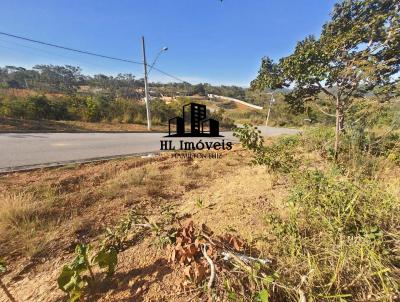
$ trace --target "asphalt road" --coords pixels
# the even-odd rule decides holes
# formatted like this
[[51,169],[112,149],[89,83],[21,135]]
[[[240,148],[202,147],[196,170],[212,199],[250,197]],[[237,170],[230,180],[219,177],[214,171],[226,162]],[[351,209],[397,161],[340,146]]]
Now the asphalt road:
[[[65,164],[73,162],[82,162],[90,160],[109,158],[121,156],[125,155],[146,154],[160,151],[160,139],[164,139],[165,133],[0,133],[0,172],[15,170],[34,168],[38,167]],[[300,132],[294,129],[265,127],[265,126],[258,127],[264,136],[272,136],[284,134],[292,134]],[[236,141],[231,132],[223,132],[224,137],[218,138],[203,138],[203,140],[215,140]],[[198,138],[191,139],[197,142]],[[181,138],[175,138],[172,140],[178,140]]]

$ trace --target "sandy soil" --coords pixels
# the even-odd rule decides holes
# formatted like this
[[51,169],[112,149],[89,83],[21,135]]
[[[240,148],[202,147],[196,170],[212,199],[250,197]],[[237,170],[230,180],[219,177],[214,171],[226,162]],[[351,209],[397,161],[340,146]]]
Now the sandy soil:
[[[39,221],[27,226],[20,225],[16,231],[1,227],[1,212],[0,217],[0,254],[9,264],[9,272],[3,277],[3,281],[16,301],[66,301],[66,295],[58,289],[56,281],[62,266],[72,259],[75,245],[79,242],[89,243],[96,247],[106,226],[114,226],[131,208],[145,212],[150,221],[157,222],[165,219],[166,211],[176,214],[178,226],[191,220],[198,226],[204,223],[217,234],[231,233],[257,245],[257,238],[266,234],[262,221],[270,206],[277,204],[285,196],[286,188],[278,183],[266,173],[264,168],[249,166],[249,156],[244,150],[236,150],[222,154],[222,159],[175,159],[165,155],[149,159],[124,159],[95,164],[88,164],[2,175],[0,179],[0,193],[4,197],[25,192],[29,202],[37,205]],[[181,271],[168,262],[166,250],[155,244],[157,239],[149,233],[143,232],[138,234],[135,243],[119,254],[118,268],[115,275],[109,280],[98,285],[92,292],[88,301],[193,301],[199,299],[201,291],[189,291],[182,285],[184,280]],[[257,246],[263,254],[268,255],[268,247]],[[7,301],[5,296],[0,295],[0,302]]]

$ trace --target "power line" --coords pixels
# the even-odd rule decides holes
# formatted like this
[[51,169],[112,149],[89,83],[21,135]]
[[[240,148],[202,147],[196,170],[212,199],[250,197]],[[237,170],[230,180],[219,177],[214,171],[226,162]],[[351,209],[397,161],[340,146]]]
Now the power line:
[[[2,35],[14,38],[31,42],[61,49],[74,52],[98,57],[122,62],[134,64],[143,65],[143,63],[141,62],[125,59],[109,56],[91,52],[77,49],[50,43],[37,40],[16,35],[3,32],[0,32],[0,35]],[[153,69],[167,76],[176,80],[184,83],[188,83],[188,82],[162,70],[158,68],[154,67],[153,68]]]
[[[42,57],[49,59],[53,59],[56,57],[65,59],[71,61],[77,61],[77,59],[64,54],[61,54],[53,52],[39,48],[33,47],[15,42],[6,40],[0,39],[0,42],[4,42],[8,44],[10,44],[14,46],[18,46],[13,48],[5,46],[0,44],[0,48],[3,48],[13,50],[21,50],[21,49],[17,47],[25,48],[23,50],[27,51],[28,53],[33,54],[37,56]],[[82,61],[83,60],[78,59],[78,62],[81,61],[80,65],[81,64],[84,66],[88,64],[90,66],[95,66],[99,68],[105,68],[105,65],[91,62],[90,63]],[[41,53],[36,53],[36,52],[40,52]]]
[[75,52],[88,55],[104,58],[112,60],[115,60],[129,63],[138,64],[142,65],[143,63],[135,61],[124,59],[108,56],[91,52],[76,49],[46,42],[39,41],[34,39],[24,37],[11,34],[2,32],[0,32],[1,35],[3,35],[23,40],[48,46]]
[[189,82],[179,78],[173,75],[163,71],[158,68],[154,67],[151,68],[165,75],[181,82],[184,84],[190,84]]

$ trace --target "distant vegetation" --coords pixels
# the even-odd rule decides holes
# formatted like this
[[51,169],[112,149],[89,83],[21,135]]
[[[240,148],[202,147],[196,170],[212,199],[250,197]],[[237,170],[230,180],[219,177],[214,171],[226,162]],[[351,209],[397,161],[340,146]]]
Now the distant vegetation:
[[[142,124],[146,124],[146,113],[144,103],[142,99],[144,94],[144,84],[143,79],[136,79],[132,74],[120,74],[116,76],[108,76],[100,74],[92,76],[84,75],[79,67],[70,66],[36,65],[31,69],[9,66],[0,69],[0,117],[5,117],[26,120],[50,120]],[[246,88],[235,86],[214,86],[206,83],[194,85],[187,83],[151,83],[150,88],[152,99],[151,105],[153,125],[161,125],[167,123],[169,117],[179,114],[183,103],[192,101],[203,102],[207,99],[207,94],[213,94],[232,97],[265,107],[262,111],[254,110],[244,107],[238,108],[234,102],[215,100],[211,116],[218,119],[224,128],[232,128],[233,122],[240,123],[249,122],[255,124],[265,124],[269,101],[271,97],[266,91],[253,91]],[[270,126],[300,126],[311,123],[331,123],[335,120],[326,117],[311,107],[302,113],[294,112],[284,100],[285,89],[275,93],[276,103],[272,106]]]
[[[79,67],[69,66],[37,65],[30,70],[21,67],[7,66],[0,69],[0,117],[35,120],[65,120],[95,122],[132,123],[141,124],[146,123],[146,112],[143,100],[144,90],[144,84],[143,79],[136,79],[132,74],[120,74],[114,77],[100,74],[92,76],[84,75]],[[222,86],[218,87],[207,84],[192,85],[187,83],[151,83],[150,93],[152,97],[151,106],[153,125],[166,124],[170,117],[179,114],[183,104],[191,101],[190,96],[197,95],[196,102],[206,99],[207,93],[219,94],[239,98],[244,96],[246,90],[240,87],[232,86]],[[233,121],[227,117],[224,110],[213,110],[212,116],[219,119],[224,127],[233,127]]]
[[[27,89],[31,89],[43,93],[61,93],[70,95],[78,93],[88,93],[101,92],[110,96],[137,99],[141,99],[143,96],[144,82],[142,78],[137,79],[131,74],[119,74],[116,76],[110,76],[99,74],[91,76],[82,74],[82,70],[78,67],[68,65],[64,66],[46,65],[36,65],[31,69],[26,69],[22,67],[10,66],[6,66],[0,69],[0,88]],[[205,83],[194,85],[186,83],[151,83],[151,93],[157,96],[163,95],[172,97],[177,96],[185,96],[196,95],[205,96],[209,93],[222,95],[242,99],[246,98],[246,89],[236,86],[215,86]]]

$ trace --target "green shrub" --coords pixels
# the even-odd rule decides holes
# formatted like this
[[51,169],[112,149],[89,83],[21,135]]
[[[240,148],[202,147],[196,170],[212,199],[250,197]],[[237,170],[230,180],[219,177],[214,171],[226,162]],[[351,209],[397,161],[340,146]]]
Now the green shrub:
[[51,114],[51,107],[48,100],[45,96],[41,95],[37,96],[29,96],[27,99],[25,113],[26,111],[25,117],[29,119],[43,119],[47,117]]
[[97,122],[101,121],[104,116],[103,113],[104,113],[104,109],[103,107],[105,104],[102,99],[95,97],[87,97],[86,100],[86,113],[85,111],[86,120],[92,122]]
[[[362,168],[362,166],[367,166],[374,163],[380,158],[386,158],[398,164],[400,163],[400,134],[395,132],[387,132],[382,135],[377,135],[375,131],[368,129],[362,124],[346,127],[346,132],[342,134],[339,149],[339,155],[338,162],[341,167],[348,169]],[[308,151],[317,151],[322,157],[330,160],[334,160],[334,144],[335,136],[333,127],[320,127],[307,128],[302,137],[302,143]]]
[[264,141],[259,130],[251,125],[245,124],[244,127],[236,128],[234,132],[234,136],[239,138],[240,141],[243,146],[253,152],[254,156],[253,163],[266,166],[273,171],[287,173],[291,172],[298,167],[300,163],[295,154],[295,149],[300,141],[298,136],[286,136],[278,138],[273,144],[264,146]]
[[67,120],[71,119],[70,114],[68,110],[68,104],[66,100],[62,98],[58,99],[52,100],[50,102],[50,111],[51,113],[46,117],[47,119],[62,120]]
[[234,126],[234,121],[229,117],[224,109],[220,109],[210,113],[209,117],[215,119],[219,121],[221,127],[231,130]]
[[6,96],[1,98],[1,113],[3,116],[20,118],[24,118],[27,114],[25,112],[26,108],[25,102],[18,98]]
[[[99,95],[85,97],[76,95],[72,96],[55,96],[47,97],[42,95],[25,97],[20,97],[0,95],[0,116],[16,118],[39,120],[41,119],[62,120],[77,120],[94,122],[107,121],[130,123],[136,122],[141,124],[146,122],[146,110],[145,105],[141,102],[118,98],[114,99],[107,95]],[[155,124],[165,124],[169,118],[177,115],[175,108],[164,103],[163,101],[156,99],[152,101],[152,116]]]

